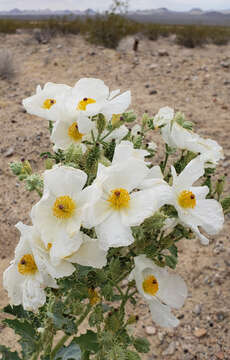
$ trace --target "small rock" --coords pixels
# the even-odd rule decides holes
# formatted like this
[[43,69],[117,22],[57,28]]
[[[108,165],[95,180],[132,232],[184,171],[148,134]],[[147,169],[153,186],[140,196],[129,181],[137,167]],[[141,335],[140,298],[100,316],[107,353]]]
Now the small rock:
[[91,56],[95,56],[96,54],[97,53],[93,51],[88,54]]
[[161,56],[169,56],[169,53],[164,49],[159,49],[158,51],[158,55]]
[[158,64],[154,63],[150,65],[149,69],[152,70],[156,70],[154,69],[158,68]]
[[151,90],[149,93],[149,95],[153,95],[157,94],[157,90]]
[[222,83],[225,85],[230,85],[230,81],[228,80],[226,80]]
[[219,353],[215,354],[217,358],[218,359],[222,360],[225,359],[225,356],[223,352],[217,352]]
[[206,329],[202,328],[198,328],[194,331],[194,335],[198,338],[200,338],[206,335],[207,332]]
[[151,85],[147,84],[146,83],[145,88],[149,88],[150,86]]
[[156,328],[152,326],[146,326],[145,331],[147,335],[155,335],[156,333]]
[[230,62],[228,61],[223,61],[219,64],[224,68],[229,68],[230,66]]
[[219,312],[218,314],[217,312],[217,320],[220,322],[224,320],[226,316],[223,312]]
[[50,53],[52,52],[52,48],[48,47],[50,48],[47,48],[47,52]]
[[57,49],[61,49],[63,46],[60,44],[58,44],[57,47]]
[[202,305],[198,304],[194,307],[193,311],[196,315],[200,315],[201,311],[201,306]]
[[172,355],[173,355],[176,349],[176,344],[173,340],[169,345],[167,349],[162,353],[163,356]]
[[4,154],[5,157],[9,157],[13,155],[14,153],[14,149],[15,148],[11,147],[9,148],[8,148]]

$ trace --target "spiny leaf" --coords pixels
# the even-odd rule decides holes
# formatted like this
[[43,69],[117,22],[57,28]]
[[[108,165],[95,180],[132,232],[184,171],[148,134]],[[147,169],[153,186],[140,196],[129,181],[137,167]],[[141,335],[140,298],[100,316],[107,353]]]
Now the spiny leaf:
[[1,360],[20,360],[20,358],[17,352],[11,352],[9,348],[5,347],[4,345],[0,345],[0,354],[2,355]]
[[137,351],[141,353],[148,353],[150,349],[150,344],[148,340],[144,338],[136,338],[134,342],[134,346]]
[[55,360],[81,360],[81,350],[79,346],[76,343],[72,342],[69,346],[65,347],[65,346],[60,349],[56,355],[54,359]]
[[88,329],[86,333],[74,338],[73,341],[74,342],[79,345],[82,349],[96,353],[99,349],[99,345],[97,335],[96,333]]

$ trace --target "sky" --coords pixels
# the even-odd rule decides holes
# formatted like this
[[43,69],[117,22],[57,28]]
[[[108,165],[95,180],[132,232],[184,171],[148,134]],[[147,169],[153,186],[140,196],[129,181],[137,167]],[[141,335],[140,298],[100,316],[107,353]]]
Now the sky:
[[[107,10],[112,2],[112,0],[44,0],[0,0],[0,11],[9,10],[14,8],[25,9],[42,9],[49,8],[52,10],[62,10],[66,9],[73,10],[84,10],[88,8],[101,11]],[[171,10],[175,10],[179,11],[190,10],[191,8],[198,7],[204,10],[213,9],[217,10],[230,9],[230,0],[130,0],[129,3],[130,4],[129,8],[130,10],[145,9],[155,9],[161,7],[166,7]]]

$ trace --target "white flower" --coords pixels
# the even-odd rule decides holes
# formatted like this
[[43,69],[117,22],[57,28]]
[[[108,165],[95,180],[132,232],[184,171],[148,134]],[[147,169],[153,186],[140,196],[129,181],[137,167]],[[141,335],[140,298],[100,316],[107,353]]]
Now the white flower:
[[141,126],[138,124],[137,124],[133,126],[131,131],[131,135],[135,137],[136,136],[141,132]]
[[[86,146],[81,143],[85,140],[90,140],[90,132],[96,124],[90,121],[90,126],[87,130],[89,132],[85,133],[80,133],[77,120],[76,120],[69,118],[70,119],[66,119],[63,121],[57,121],[54,126],[52,132],[51,136],[51,140],[54,144],[54,152],[55,150],[60,149],[64,150],[68,149],[70,145],[80,145],[84,153],[86,150]],[[88,118],[81,114],[77,116],[82,119],[83,117],[86,124],[89,122]]]
[[71,256],[66,258],[66,260],[71,262],[72,263],[77,263],[83,266],[90,266],[96,268],[101,268],[105,266],[107,262],[106,256],[108,252],[104,250],[99,247],[99,243],[98,239],[93,239],[88,236],[87,235],[82,233],[83,242],[79,249],[72,255]]
[[[82,112],[88,116],[92,116],[101,113],[105,116],[107,120],[110,120],[113,114],[121,114],[129,107],[131,100],[131,94],[129,90],[119,96],[115,96],[120,92],[116,91],[109,93],[109,89],[102,80],[91,78],[81,78],[72,89],[70,93],[66,96],[65,105],[65,113],[72,118],[76,116],[77,113]],[[83,129],[84,121],[80,119],[78,124],[80,132],[84,133],[85,129]]]
[[100,165],[97,177],[92,186],[99,195],[98,199],[94,204],[89,206],[86,211],[87,219],[84,224],[85,228],[95,226],[96,233],[100,243],[101,248],[106,250],[111,247],[129,246],[134,240],[130,227],[140,225],[146,217],[151,216],[157,205],[150,195],[148,190],[140,191],[134,191],[148,174],[148,169],[142,161],[131,158],[126,162],[117,163],[109,167],[104,167]]
[[174,117],[174,110],[172,108],[168,107],[162,107],[154,118],[154,126],[157,127],[164,125],[170,124]]
[[[115,140],[116,144],[119,144],[122,140],[128,133],[129,132],[128,128],[124,125],[123,125],[118,128],[116,128],[107,136],[106,137],[103,141],[108,142],[112,141],[110,140]],[[105,129],[101,135],[101,139],[102,138],[109,132],[106,130]],[[97,135],[97,132],[96,133]]]
[[144,161],[145,156],[149,155],[149,152],[145,150],[141,149],[134,149],[133,144],[132,142],[128,141],[121,141],[121,143],[120,144],[116,146],[114,153],[112,164],[123,162],[127,162],[129,158],[131,158]]
[[181,173],[177,176],[176,172],[173,165],[171,169],[173,177],[172,193],[172,197],[169,201],[177,210],[180,221],[190,227],[195,234],[199,237],[202,244],[206,245],[210,242],[205,236],[200,233],[199,227],[203,228],[208,235],[215,235],[222,229],[224,221],[223,209],[219,202],[214,199],[205,199],[209,191],[208,186],[192,186],[194,182],[198,180],[204,173],[204,162],[201,157],[197,157],[190,162]]
[[178,148],[184,150],[188,150],[195,153],[199,153],[203,155],[205,160],[208,164],[205,166],[211,167],[216,166],[219,160],[224,158],[223,150],[221,146],[215,141],[210,139],[205,139],[200,136],[192,131],[187,129],[182,126],[176,121],[174,121],[174,110],[170,108],[166,107],[160,110],[154,119],[154,123],[155,127],[164,125],[161,129],[161,133],[165,143],[171,147]]
[[39,84],[36,90],[36,94],[23,100],[23,105],[28,113],[39,116],[48,120],[53,121],[57,121],[60,115],[59,111],[63,104],[63,101],[66,94],[69,91],[70,87],[64,84],[57,84],[49,82],[45,84],[43,90]]
[[134,258],[135,263],[135,267],[130,276],[130,280],[135,279],[137,288],[139,292],[148,303],[151,313],[153,321],[158,325],[169,328],[177,326],[179,324],[179,320],[171,313],[171,308],[180,309],[183,305],[187,296],[187,287],[183,279],[179,275],[168,273],[166,269],[158,266],[144,255],[140,255]]
[[50,252],[51,259],[55,263],[66,257],[71,255],[79,249],[83,241],[81,232],[79,231],[84,217],[84,208],[87,203],[94,199],[89,187],[82,190],[87,180],[87,176],[83,171],[65,166],[60,166],[44,172],[44,193],[41,199],[32,209],[31,215],[33,222],[41,231],[41,237],[46,247],[52,245]]
[[75,269],[73,265],[65,261],[61,261],[59,265],[55,266],[51,263],[50,258],[49,249],[45,247],[43,242],[41,240],[38,230],[33,226],[26,226],[20,222],[15,226],[21,231],[21,238],[15,250],[15,257],[10,266],[5,271],[3,275],[3,283],[4,287],[8,292],[10,298],[11,304],[16,305],[22,304],[25,310],[31,310],[35,311],[46,302],[46,297],[44,289],[46,287],[58,288],[57,284],[55,279],[71,275]]

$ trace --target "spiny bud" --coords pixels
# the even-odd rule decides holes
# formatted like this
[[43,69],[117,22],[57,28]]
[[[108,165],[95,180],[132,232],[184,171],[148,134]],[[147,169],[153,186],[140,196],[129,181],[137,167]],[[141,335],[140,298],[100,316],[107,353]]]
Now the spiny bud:
[[142,117],[142,126],[145,127],[148,121],[149,117],[147,113],[145,112]]
[[132,315],[128,318],[127,323],[127,325],[130,325],[136,323],[139,319],[140,318],[136,315]]
[[23,169],[23,164],[20,162],[14,162],[10,163],[10,168],[14,175],[18,175],[17,176],[21,174]]
[[32,169],[30,164],[28,160],[27,160],[23,162],[23,168],[28,175],[31,175],[32,173]]
[[98,114],[96,123],[97,125],[97,129],[99,134],[101,134],[104,130],[106,126],[106,120],[104,115],[100,113],[101,114]]
[[122,115],[124,123],[125,122],[126,122],[130,123],[135,121],[136,119],[136,115],[132,112],[134,111],[129,111],[131,112],[123,113]]
[[47,170],[52,169],[52,168],[54,164],[52,159],[48,158],[45,160],[45,167]]
[[218,179],[216,184],[216,188],[215,190],[218,195],[219,198],[223,192],[225,183],[225,176],[222,176],[222,177]]

